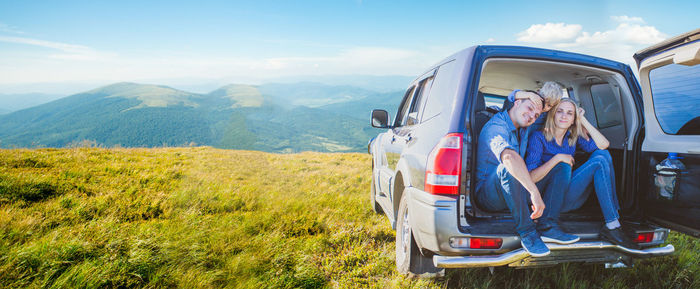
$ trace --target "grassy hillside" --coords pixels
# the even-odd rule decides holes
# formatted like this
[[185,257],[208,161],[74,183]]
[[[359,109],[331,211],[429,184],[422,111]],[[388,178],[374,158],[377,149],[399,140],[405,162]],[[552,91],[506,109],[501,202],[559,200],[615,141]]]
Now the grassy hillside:
[[676,255],[637,262],[635,268],[610,270],[597,266],[573,264],[548,268],[517,270],[499,267],[493,276],[485,269],[450,271],[443,280],[410,280],[398,275],[394,268],[394,234],[385,217],[371,213],[368,194],[370,158],[368,154],[338,154],[304,153],[287,155],[205,148],[117,149],[69,149],[0,150],[0,287],[5,288],[118,288],[324,288],[505,288],[589,288],[593,287],[696,288],[700,287],[700,241],[673,233],[670,240],[677,248]]

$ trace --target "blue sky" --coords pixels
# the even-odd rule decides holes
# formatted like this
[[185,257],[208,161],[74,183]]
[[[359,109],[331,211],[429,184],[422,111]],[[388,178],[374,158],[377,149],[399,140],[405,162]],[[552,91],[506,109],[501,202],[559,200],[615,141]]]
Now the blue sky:
[[0,0],[0,92],[28,92],[39,83],[66,83],[98,85],[122,81],[148,82],[171,85],[202,82],[233,83],[256,83],[298,75],[416,75],[436,61],[463,48],[478,44],[506,44],[544,47],[585,53],[631,63],[631,53],[668,37],[699,28],[695,18],[700,6],[698,1],[663,1],[665,8],[651,1],[525,1],[514,3],[510,1],[486,1],[475,3],[464,1],[192,1],[20,1]]

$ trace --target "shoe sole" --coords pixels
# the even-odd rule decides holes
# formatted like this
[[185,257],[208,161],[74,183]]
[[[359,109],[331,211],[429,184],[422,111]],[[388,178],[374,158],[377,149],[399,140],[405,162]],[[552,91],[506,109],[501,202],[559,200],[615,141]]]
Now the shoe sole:
[[534,257],[541,257],[549,255],[552,252],[549,250],[545,253],[533,253],[528,250],[523,244],[521,240],[521,247],[529,254]]
[[580,236],[575,239],[568,241],[564,241],[547,237],[543,236],[541,236],[542,241],[546,243],[554,243],[567,245],[565,244],[571,244],[579,241],[580,240]]

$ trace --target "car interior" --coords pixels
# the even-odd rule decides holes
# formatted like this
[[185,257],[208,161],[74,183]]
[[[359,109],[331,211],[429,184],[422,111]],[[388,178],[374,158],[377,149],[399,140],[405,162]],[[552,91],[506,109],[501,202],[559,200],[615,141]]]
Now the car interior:
[[[476,145],[481,128],[495,113],[499,112],[508,94],[515,89],[528,90],[536,90],[548,81],[556,82],[563,87],[563,97],[573,98],[585,111],[585,116],[610,142],[609,151],[612,155],[616,176],[616,186],[622,211],[633,205],[633,196],[626,193],[623,170],[628,169],[623,166],[624,147],[632,148],[632,136],[639,128],[638,116],[630,90],[624,76],[616,72],[593,67],[560,62],[506,58],[493,58],[485,61],[482,68],[471,121],[472,141],[472,160],[476,159]],[[591,193],[589,199],[581,209],[562,215],[562,220],[571,219],[603,219],[594,193]],[[509,212],[489,212],[481,209],[470,196],[467,211],[472,218],[490,216],[506,216]],[[471,161],[470,180],[475,180],[476,163]],[[581,164],[586,161],[587,155],[576,155],[576,163]],[[471,181],[472,191],[476,182]]]

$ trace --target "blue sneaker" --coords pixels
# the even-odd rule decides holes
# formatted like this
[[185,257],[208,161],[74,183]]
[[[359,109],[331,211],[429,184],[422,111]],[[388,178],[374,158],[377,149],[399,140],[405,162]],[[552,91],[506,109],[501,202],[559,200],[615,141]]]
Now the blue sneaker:
[[557,226],[554,226],[545,231],[540,232],[542,241],[550,243],[567,244],[575,243],[581,239],[578,236],[566,233],[560,230]]
[[525,234],[521,235],[521,244],[523,248],[533,257],[540,257],[545,256],[551,254],[549,249],[542,240],[536,230]]

